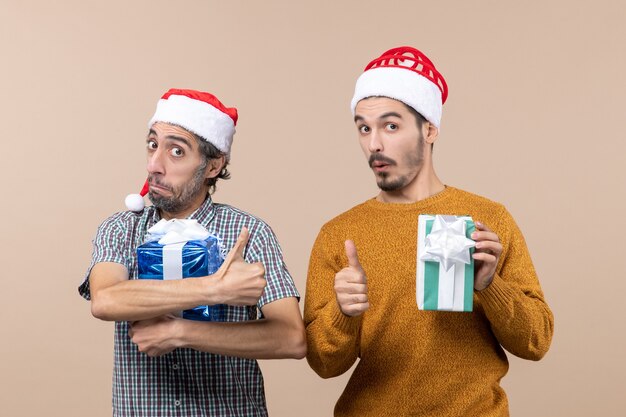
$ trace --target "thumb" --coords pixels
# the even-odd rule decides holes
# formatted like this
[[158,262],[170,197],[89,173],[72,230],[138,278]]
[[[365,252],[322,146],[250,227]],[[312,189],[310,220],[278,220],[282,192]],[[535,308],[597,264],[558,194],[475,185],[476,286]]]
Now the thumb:
[[228,268],[233,261],[244,261],[243,253],[249,239],[249,232],[247,228],[243,227],[237,240],[235,244],[228,254],[222,265],[222,269]]
[[348,259],[348,265],[355,268],[362,269],[361,265],[359,261],[356,246],[352,240],[345,240],[345,249],[346,255]]

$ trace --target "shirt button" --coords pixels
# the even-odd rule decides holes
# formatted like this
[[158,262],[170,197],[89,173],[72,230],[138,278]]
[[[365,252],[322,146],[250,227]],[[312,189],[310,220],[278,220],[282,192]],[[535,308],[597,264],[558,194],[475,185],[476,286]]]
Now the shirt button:
[[179,400],[175,400],[174,403],[175,406],[178,407],[181,405],[181,401]]
[[174,364],[173,367],[174,370],[178,370],[179,366],[178,364]]

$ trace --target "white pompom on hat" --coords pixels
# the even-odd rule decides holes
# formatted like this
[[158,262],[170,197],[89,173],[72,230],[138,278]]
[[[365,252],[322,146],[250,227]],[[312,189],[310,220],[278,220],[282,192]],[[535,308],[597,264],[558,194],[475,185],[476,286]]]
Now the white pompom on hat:
[[[237,108],[223,106],[219,99],[210,93],[183,89],[169,89],[158,102],[155,113],[148,123],[149,130],[155,122],[164,122],[181,127],[193,133],[214,146],[226,155],[226,159],[230,160],[230,152],[238,116]],[[143,197],[149,192],[149,185],[147,180],[140,194],[131,194],[126,197],[125,203],[129,210],[139,212],[145,207]]]
[[448,87],[443,77],[437,70],[428,57],[415,48],[405,46],[388,50],[367,65],[362,75],[358,78],[351,104],[353,116],[357,105],[360,100],[371,97],[388,97],[402,102],[411,107],[432,123],[439,128],[442,114],[442,107],[448,97]]
[[143,210],[145,206],[145,203],[143,197],[148,193],[149,189],[149,184],[147,180],[146,180],[139,194],[130,194],[126,196],[125,200],[125,204],[127,208],[131,211],[135,212],[139,212]]

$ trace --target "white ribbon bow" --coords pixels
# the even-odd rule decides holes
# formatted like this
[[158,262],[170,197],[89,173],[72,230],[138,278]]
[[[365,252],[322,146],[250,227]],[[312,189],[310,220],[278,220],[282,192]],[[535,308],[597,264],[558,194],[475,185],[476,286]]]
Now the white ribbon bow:
[[434,221],[431,231],[425,239],[425,251],[420,256],[420,260],[427,261],[437,261],[442,265],[445,271],[449,271],[452,266],[457,262],[466,264],[470,264],[471,262],[469,249],[475,246],[475,242],[465,236],[465,228],[466,224],[464,220],[453,216],[436,215]]
[[187,242],[193,240],[206,240],[210,235],[209,231],[201,225],[194,219],[176,219],[168,220],[162,219],[148,230],[146,241],[153,241],[158,240],[158,244],[165,245]]

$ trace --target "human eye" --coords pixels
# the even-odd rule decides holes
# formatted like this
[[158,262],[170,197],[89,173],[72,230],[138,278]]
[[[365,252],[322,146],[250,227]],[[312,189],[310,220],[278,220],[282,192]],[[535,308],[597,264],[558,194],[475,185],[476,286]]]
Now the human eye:
[[184,151],[180,148],[178,147],[174,147],[170,149],[170,154],[175,157],[181,157],[184,155]]
[[365,134],[370,132],[370,130],[369,126],[365,125],[360,125],[362,126],[358,126],[358,129],[361,134]]
[[386,127],[386,129],[390,131],[394,131],[398,130],[398,125],[394,123],[387,123],[385,127]]
[[155,150],[157,148],[157,144],[156,141],[149,139],[146,143],[146,145],[147,149],[151,150]]

